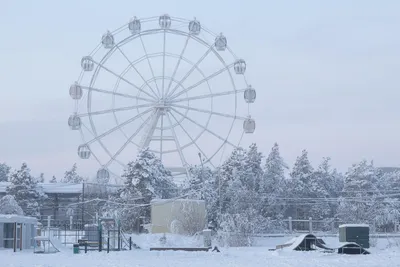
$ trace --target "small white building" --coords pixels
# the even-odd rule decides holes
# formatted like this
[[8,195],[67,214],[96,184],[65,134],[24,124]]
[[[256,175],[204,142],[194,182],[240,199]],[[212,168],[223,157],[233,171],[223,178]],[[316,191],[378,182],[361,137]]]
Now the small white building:
[[8,215],[0,214],[0,248],[9,249],[20,250],[25,249],[29,249],[34,247],[34,238],[37,232],[37,219],[33,217],[29,217],[17,215]]
[[164,199],[160,200],[153,200],[151,203],[151,233],[169,233],[191,235],[205,229],[207,216],[205,206],[205,201],[201,200],[183,199]]

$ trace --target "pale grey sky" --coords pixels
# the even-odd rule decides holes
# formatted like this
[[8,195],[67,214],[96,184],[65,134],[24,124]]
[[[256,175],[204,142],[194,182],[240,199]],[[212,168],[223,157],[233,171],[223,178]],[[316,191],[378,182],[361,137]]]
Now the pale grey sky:
[[378,1],[347,0],[329,1],[266,1],[262,0],[238,1],[128,1],[124,0],[104,1],[49,1],[19,1],[3,0],[0,10],[0,31],[2,36],[0,44],[1,97],[0,114],[0,162],[6,162],[17,168],[25,160],[34,173],[44,172],[48,178],[54,174],[59,177],[75,162],[86,176],[97,172],[98,165],[94,160],[82,161],[77,157],[76,148],[81,142],[79,135],[69,130],[66,122],[74,106],[68,94],[69,85],[76,79],[80,71],[80,59],[94,48],[106,29],[115,29],[127,22],[135,15],[139,17],[157,16],[167,12],[172,16],[190,19],[195,17],[214,32],[222,32],[227,36],[229,44],[236,54],[245,59],[248,65],[247,78],[257,90],[257,101],[252,107],[252,116],[257,120],[257,127],[251,141],[256,142],[264,154],[268,153],[274,142],[279,142],[283,156],[291,166],[303,148],[307,149],[313,164],[317,165],[322,157],[331,156],[333,165],[343,171],[353,163],[365,158],[380,166],[400,166],[399,81],[400,63],[400,1]]

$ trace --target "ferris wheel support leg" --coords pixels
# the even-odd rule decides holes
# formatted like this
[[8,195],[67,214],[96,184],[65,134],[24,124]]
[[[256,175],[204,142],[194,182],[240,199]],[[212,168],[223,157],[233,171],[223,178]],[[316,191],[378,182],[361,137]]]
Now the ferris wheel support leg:
[[160,111],[158,108],[151,116],[152,118],[149,124],[148,125],[147,129],[146,129],[140,144],[140,148],[142,149],[148,147],[151,141],[154,134],[155,129],[157,126],[158,121],[161,115]]
[[[178,139],[171,119],[169,113],[166,114],[166,115],[170,125],[171,125],[171,131],[173,135],[174,141],[178,151],[179,156],[181,160],[182,166],[185,168],[187,177],[189,177],[189,171],[188,173],[187,163],[185,158],[180,144]],[[180,123],[179,125],[182,127]],[[173,116],[172,113],[171,115]]]
[[178,124],[179,122],[179,125],[180,127],[193,143],[196,147],[201,153],[205,158],[207,162],[209,162],[211,166],[215,168],[214,164],[212,163],[210,158],[208,158],[206,154],[199,146],[193,138],[183,126],[182,126],[172,112],[171,115]]

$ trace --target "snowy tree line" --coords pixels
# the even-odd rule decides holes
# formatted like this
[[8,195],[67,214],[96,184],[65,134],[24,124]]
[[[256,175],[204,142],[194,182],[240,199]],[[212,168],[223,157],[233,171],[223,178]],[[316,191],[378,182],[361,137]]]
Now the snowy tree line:
[[[2,198],[0,203],[7,203],[7,205],[0,205],[0,214],[13,214],[11,211],[21,211],[14,214],[29,216],[40,217],[41,213],[40,211],[48,197],[43,191],[39,183],[43,183],[45,180],[43,172],[37,177],[31,176],[31,171],[27,164],[23,163],[20,169],[12,170],[12,168],[4,163],[0,163],[0,182],[10,182],[10,184],[6,190],[6,195]],[[81,183],[86,180],[78,174],[76,164],[74,164],[71,169],[66,171],[64,176],[60,182],[67,183]],[[49,182],[52,183],[57,183],[57,179],[54,175]]]
[[[346,173],[342,174],[332,167],[329,158],[323,158],[316,167],[309,162],[307,150],[303,150],[290,169],[280,154],[278,143],[274,145],[265,158],[254,143],[248,149],[240,148],[235,149],[225,162],[217,168],[212,170],[206,166],[193,166],[189,168],[190,177],[181,185],[175,184],[170,173],[156,156],[147,149],[142,150],[136,159],[130,162],[122,175],[125,185],[115,194],[109,195],[107,200],[96,204],[101,215],[115,217],[121,220],[124,228],[129,231],[137,230],[150,216],[150,202],[154,199],[167,199],[184,197],[205,200],[210,224],[221,233],[238,233],[245,234],[280,232],[288,230],[286,219],[291,216],[294,220],[311,218],[323,222],[317,230],[327,230],[333,220],[345,223],[367,223],[379,230],[391,230],[399,220],[400,171],[383,172],[372,163],[364,160],[351,166]],[[13,196],[26,215],[39,216],[40,207],[47,196],[41,192],[38,182],[44,179],[43,174],[36,178],[32,177],[25,162],[20,169],[13,171],[5,164],[0,164],[0,181],[8,181],[12,183],[7,190],[7,194]],[[75,164],[63,177],[62,182],[77,183],[85,181],[77,172],[77,168]],[[58,182],[54,176],[50,182]]]

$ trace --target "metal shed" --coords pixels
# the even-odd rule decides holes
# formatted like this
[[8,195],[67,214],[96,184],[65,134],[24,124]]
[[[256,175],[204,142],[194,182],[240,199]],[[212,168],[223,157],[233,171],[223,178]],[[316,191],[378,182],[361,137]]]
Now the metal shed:
[[339,241],[342,242],[354,242],[358,244],[364,248],[368,248],[370,247],[369,242],[369,225],[363,224],[345,224],[339,226]]
[[33,217],[29,217],[17,215],[8,215],[0,214],[0,248],[19,250],[25,249],[29,249],[34,247],[34,238],[36,235],[37,219]]

